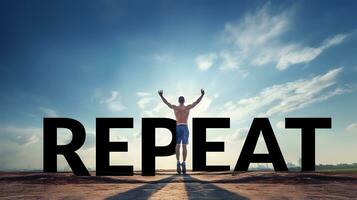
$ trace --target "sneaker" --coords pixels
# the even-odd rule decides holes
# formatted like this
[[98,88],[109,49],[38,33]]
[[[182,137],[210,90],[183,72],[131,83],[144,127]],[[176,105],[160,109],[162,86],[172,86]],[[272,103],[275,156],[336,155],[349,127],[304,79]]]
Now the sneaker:
[[186,165],[184,161],[182,164],[182,170],[183,174],[186,174]]
[[177,173],[180,174],[181,174],[181,167],[179,161],[177,164]]

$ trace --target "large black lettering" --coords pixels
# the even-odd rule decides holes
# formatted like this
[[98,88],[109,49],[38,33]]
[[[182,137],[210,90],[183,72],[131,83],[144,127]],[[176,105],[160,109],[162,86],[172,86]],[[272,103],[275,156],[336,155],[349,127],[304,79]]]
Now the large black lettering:
[[318,128],[331,128],[331,118],[286,118],[285,121],[285,127],[288,128],[301,128],[301,170],[304,171],[314,171],[315,169],[315,129]]
[[206,128],[230,128],[230,118],[193,118],[193,171],[226,171],[230,169],[230,166],[206,166],[206,152],[215,152],[224,151],[224,142],[206,142]]
[[[169,156],[175,154],[176,138],[176,121],[172,119],[164,118],[143,118],[142,121],[142,176],[155,176],[155,156]],[[169,145],[165,146],[161,146],[155,147],[155,128],[166,128],[170,130],[172,134],[172,139]]]
[[132,176],[133,174],[133,166],[109,166],[110,160],[110,152],[128,152],[128,142],[110,142],[110,128],[133,128],[133,118],[97,118],[96,121],[96,175],[103,176],[123,175],[127,175]]
[[[285,161],[281,152],[279,146],[268,118],[254,118],[253,122],[251,126],[244,144],[243,148],[236,165],[234,171],[247,171],[250,163],[272,163],[276,171],[288,171]],[[259,137],[261,131],[268,150],[268,154],[253,154]]]
[[[43,166],[44,172],[57,172],[57,155],[60,154],[64,156],[72,170],[75,175],[82,176],[91,176],[78,155],[75,151],[79,149],[84,143],[86,135],[85,130],[82,124],[74,119],[64,118],[44,118],[43,125],[43,134],[44,142],[43,155],[44,158],[43,162]],[[57,145],[57,128],[67,128],[72,132],[73,138],[69,144],[63,145]]]

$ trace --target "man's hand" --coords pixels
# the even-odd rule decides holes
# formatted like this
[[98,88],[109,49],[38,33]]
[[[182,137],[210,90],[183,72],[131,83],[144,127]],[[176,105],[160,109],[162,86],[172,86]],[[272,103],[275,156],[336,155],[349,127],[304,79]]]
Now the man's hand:
[[202,88],[201,90],[201,94],[202,96],[206,93],[205,92]]
[[162,100],[169,108],[174,109],[175,107],[175,106],[171,104],[164,98],[163,94],[163,90],[159,90],[158,93]]

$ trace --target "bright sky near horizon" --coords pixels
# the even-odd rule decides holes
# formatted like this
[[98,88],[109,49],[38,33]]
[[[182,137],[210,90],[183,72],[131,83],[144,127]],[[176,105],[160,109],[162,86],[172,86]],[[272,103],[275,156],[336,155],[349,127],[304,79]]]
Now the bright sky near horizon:
[[[85,146],[78,152],[88,168],[95,169],[95,117],[134,117],[134,129],[112,129],[111,140],[128,141],[129,153],[111,153],[111,164],[132,164],[136,170],[141,168],[141,117],[174,117],[173,112],[162,103],[157,93],[160,88],[171,103],[176,103],[179,95],[185,96],[187,102],[192,102],[199,96],[201,87],[207,91],[203,101],[191,112],[191,117],[230,117],[231,128],[227,129],[209,129],[208,140],[225,141],[225,152],[208,153],[208,164],[228,164],[233,169],[239,155],[247,132],[254,117],[269,117],[286,162],[298,164],[301,143],[299,130],[288,130],[284,128],[284,117],[332,117],[332,130],[318,130],[316,134],[316,163],[357,163],[357,79],[357,40],[356,1],[268,1],[148,1],[16,1],[6,0],[0,2],[0,93],[0,170],[31,169],[42,169],[42,117],[69,117],[80,121],[86,127],[87,139]],[[175,156],[157,159],[157,168],[175,168]],[[157,145],[166,145],[171,139],[166,130],[158,129]],[[71,140],[71,133],[60,129],[59,141],[63,144]],[[60,158],[59,169],[67,168],[64,158]],[[265,152],[264,143],[260,143],[256,151]],[[189,147],[188,167],[191,168],[191,147]]]

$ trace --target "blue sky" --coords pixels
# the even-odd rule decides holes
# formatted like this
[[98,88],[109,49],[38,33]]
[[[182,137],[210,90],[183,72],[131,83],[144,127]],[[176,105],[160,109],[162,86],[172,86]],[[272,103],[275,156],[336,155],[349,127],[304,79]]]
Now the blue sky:
[[[356,19],[357,2],[351,1],[229,1],[126,1],[60,1],[56,2],[38,1],[0,1],[0,107],[1,111],[0,126],[0,169],[37,169],[42,167],[42,117],[73,117],[84,124],[88,133],[85,147],[79,152],[87,167],[94,168],[95,154],[94,142],[95,117],[133,117],[135,129],[113,130],[112,139],[129,141],[129,153],[112,153],[112,164],[134,164],[134,169],[140,169],[141,149],[140,126],[141,117],[173,117],[173,113],[157,97],[157,90],[162,89],[169,100],[175,104],[179,95],[184,95],[187,101],[194,101],[199,95],[200,88],[204,88],[207,94],[200,105],[191,113],[191,117],[231,117],[231,128],[226,130],[209,129],[208,140],[225,141],[226,153],[208,153],[208,164],[229,164],[234,167],[253,117],[269,117],[286,161],[297,164],[300,156],[300,135],[298,130],[285,130],[283,121],[285,117],[332,117],[333,129],[317,131],[316,163],[356,163],[357,129],[356,107],[357,87],[357,63],[355,54],[357,50]],[[175,157],[157,158],[158,168],[174,168]],[[171,139],[165,130],[159,130],[157,144],[164,145]],[[70,133],[61,129],[59,141],[63,143],[70,141]],[[260,143],[256,150],[264,152],[264,143]],[[64,160],[60,157],[60,168],[66,167]]]

